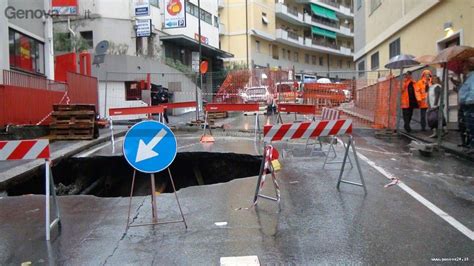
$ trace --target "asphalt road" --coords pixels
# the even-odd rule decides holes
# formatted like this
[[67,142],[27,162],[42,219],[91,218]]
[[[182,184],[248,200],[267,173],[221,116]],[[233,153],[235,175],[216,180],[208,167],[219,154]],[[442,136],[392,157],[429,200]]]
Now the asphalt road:
[[[187,231],[182,224],[173,224],[125,229],[129,198],[101,198],[90,196],[77,196],[61,197],[62,227],[59,233],[55,228],[50,245],[44,241],[44,196],[5,197],[0,199],[0,261],[7,265],[30,261],[34,264],[49,263],[72,265],[107,264],[111,265],[142,264],[163,265],[176,264],[217,265],[221,257],[257,255],[261,264],[289,264],[304,265],[327,264],[438,264],[438,258],[464,264],[472,264],[474,250],[472,230],[474,226],[474,191],[472,163],[449,155],[438,155],[428,158],[408,154],[407,141],[403,139],[381,140],[373,137],[373,132],[357,131],[355,139],[368,192],[366,196],[360,187],[343,184],[339,192],[335,187],[338,175],[338,165],[334,164],[322,169],[323,156],[309,156],[303,142],[274,144],[284,156],[281,161],[283,168],[277,175],[281,186],[281,212],[275,203],[261,199],[256,208],[244,209],[251,205],[256,183],[256,177],[235,180],[227,183],[181,189],[178,194],[188,225]],[[177,135],[179,151],[233,152],[251,154],[259,154],[262,144],[253,142],[252,135],[235,132],[216,133],[216,142],[212,144],[200,144],[198,134]],[[158,216],[163,221],[180,217],[173,194],[160,194],[158,198]],[[132,206],[133,223],[149,222],[151,218],[150,197],[134,197]],[[81,156],[107,155],[112,152],[109,144],[87,152]],[[243,126],[246,120],[252,121],[251,117],[225,121],[235,128]],[[347,168],[345,179],[359,181],[356,169]],[[263,192],[270,195],[273,190],[268,176]],[[401,183],[385,188],[390,181],[387,177],[399,178]],[[121,142],[117,141],[116,151],[120,153]],[[342,152],[341,144],[337,146],[338,155]],[[216,222],[227,222],[218,226]]]

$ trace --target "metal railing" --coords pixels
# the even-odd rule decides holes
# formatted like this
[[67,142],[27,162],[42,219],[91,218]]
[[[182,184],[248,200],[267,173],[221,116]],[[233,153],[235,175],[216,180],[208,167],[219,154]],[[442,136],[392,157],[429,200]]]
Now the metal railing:
[[319,23],[328,26],[332,27],[339,30],[340,26],[340,23],[335,22],[331,22],[317,17],[318,16],[312,16],[312,22],[317,23]]
[[288,37],[289,38],[293,39],[298,41],[299,39],[299,37],[297,33],[289,31],[287,31]]
[[340,46],[335,43],[330,42],[324,39],[319,39],[313,38],[312,40],[312,44],[315,45],[323,46],[334,49],[339,50],[340,50]]
[[8,70],[3,70],[3,85],[15,86],[20,87],[39,89],[47,90],[62,91],[67,91],[67,83],[58,82],[53,80],[46,79],[45,77],[37,76],[19,72]]

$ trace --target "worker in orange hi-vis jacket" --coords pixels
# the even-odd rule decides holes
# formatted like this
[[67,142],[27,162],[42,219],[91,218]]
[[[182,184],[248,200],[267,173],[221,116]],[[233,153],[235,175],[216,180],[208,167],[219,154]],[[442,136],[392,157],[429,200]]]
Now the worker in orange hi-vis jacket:
[[407,71],[405,75],[401,95],[401,107],[403,116],[404,124],[404,128],[406,132],[410,133],[411,131],[410,123],[412,118],[414,108],[419,108],[418,102],[417,98],[415,94],[415,90],[416,82],[412,78],[411,71]]
[[430,70],[424,70],[421,75],[421,79],[417,81],[415,87],[415,95],[417,99],[420,110],[420,120],[422,131],[426,131],[426,115],[428,107],[429,107],[428,102],[428,92],[429,88],[432,84],[432,74]]

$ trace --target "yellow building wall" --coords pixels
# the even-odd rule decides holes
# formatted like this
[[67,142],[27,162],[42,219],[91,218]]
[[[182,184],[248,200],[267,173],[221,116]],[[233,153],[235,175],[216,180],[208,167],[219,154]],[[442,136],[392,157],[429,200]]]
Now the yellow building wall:
[[[410,54],[415,56],[428,55],[436,55],[438,52],[437,42],[448,36],[443,27],[445,22],[452,22],[453,26],[453,32],[455,33],[462,30],[462,45],[474,46],[474,17],[471,15],[474,14],[474,4],[468,0],[443,0],[437,5],[408,25],[391,37],[366,54],[365,59],[367,63],[368,69],[372,68],[370,60],[370,56],[379,50],[379,56],[380,68],[385,68],[383,67],[389,60],[389,44],[400,36],[401,53],[406,54]],[[409,1],[405,0],[412,5],[417,4],[411,0]],[[386,3],[391,1],[383,1],[382,6]]]

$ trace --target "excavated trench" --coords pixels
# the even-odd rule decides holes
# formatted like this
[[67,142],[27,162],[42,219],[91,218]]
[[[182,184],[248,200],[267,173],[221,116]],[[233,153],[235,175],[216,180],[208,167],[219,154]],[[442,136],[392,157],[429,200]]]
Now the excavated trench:
[[[126,161],[122,155],[113,157],[102,157],[70,158],[64,159],[52,168],[56,189],[58,195],[93,195],[101,197],[120,197],[129,196],[130,192],[133,173],[133,169]],[[191,186],[206,185],[226,182],[236,179],[259,175],[258,174],[262,157],[242,154],[225,153],[191,152],[177,153],[176,159],[170,167],[177,190]],[[12,196],[31,194],[45,194],[44,177],[44,169],[40,169],[20,183],[6,189],[7,195]],[[150,194],[150,175],[137,172],[134,195],[141,196]],[[173,191],[167,170],[155,174],[156,190],[162,193],[169,193]]]

